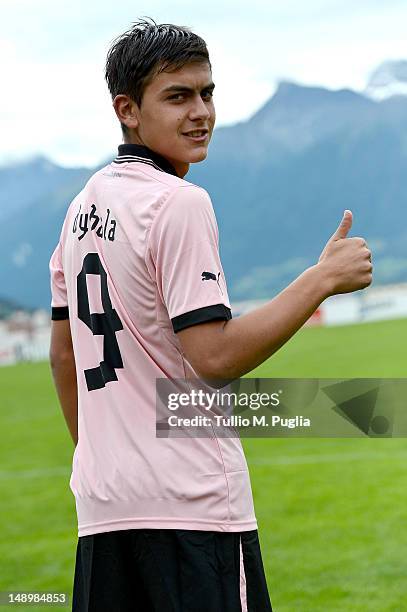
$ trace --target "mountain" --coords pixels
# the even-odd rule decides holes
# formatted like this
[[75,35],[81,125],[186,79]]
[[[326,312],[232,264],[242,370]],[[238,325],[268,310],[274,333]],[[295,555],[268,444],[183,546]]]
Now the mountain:
[[73,184],[78,178],[80,182],[84,177],[89,175],[90,170],[84,168],[72,169],[59,167],[41,154],[19,163],[0,166],[0,222],[4,222],[9,217],[29,206],[36,200],[45,200],[50,192],[70,192]]
[[58,241],[61,226],[67,206],[76,193],[82,189],[84,184],[94,170],[87,168],[62,168],[41,156],[16,165],[0,168],[0,211],[1,237],[0,252],[2,275],[2,295],[17,301],[29,308],[49,306],[49,293],[47,267],[52,245]]
[[282,83],[273,98],[240,129],[224,128],[215,134],[210,154],[204,164],[194,166],[189,174],[190,179],[208,189],[215,204],[222,241],[221,253],[232,299],[265,298],[280,290],[307,266],[315,262],[326,241],[336,228],[345,207],[355,212],[352,234],[365,236],[374,250],[375,264],[375,283],[397,282],[405,279],[407,274],[407,215],[406,211],[407,181],[405,169],[407,160],[407,98],[395,98],[377,102],[349,90],[333,91]]
[[367,86],[365,90],[365,94],[375,99],[381,100],[387,98],[398,95],[407,95],[407,60],[400,60],[396,61],[388,61],[384,62],[373,71],[369,79]]
[[[336,228],[346,207],[354,212],[352,235],[363,235],[373,249],[376,284],[403,281],[407,275],[407,177],[407,97],[399,96],[379,100],[347,89],[335,91],[282,81],[273,97],[248,120],[215,130],[206,161],[191,167],[186,179],[204,186],[211,195],[219,224],[222,258],[231,300],[271,297],[289,283],[306,267],[315,263],[326,241]],[[67,169],[56,166],[44,158],[37,159],[0,169],[0,201],[2,205],[0,255],[2,263],[3,295],[31,306],[49,306],[48,260],[57,241],[67,206],[96,169]]]

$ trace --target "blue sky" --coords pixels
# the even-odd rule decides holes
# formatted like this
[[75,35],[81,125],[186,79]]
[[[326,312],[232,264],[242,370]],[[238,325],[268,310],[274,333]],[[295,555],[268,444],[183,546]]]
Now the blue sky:
[[206,40],[212,61],[218,126],[245,120],[255,113],[272,95],[280,79],[335,89],[346,87],[362,92],[372,71],[384,60],[407,59],[405,28],[407,21],[407,3],[403,0],[277,0],[224,1],[213,0],[197,3],[185,0],[171,3],[158,0],[121,0],[113,3],[102,0],[1,0],[0,48],[2,61],[0,130],[0,164],[40,153],[65,166],[94,165],[114,154],[121,139],[120,129],[103,76],[105,57],[111,41],[140,17],[149,16],[158,21],[189,26]]

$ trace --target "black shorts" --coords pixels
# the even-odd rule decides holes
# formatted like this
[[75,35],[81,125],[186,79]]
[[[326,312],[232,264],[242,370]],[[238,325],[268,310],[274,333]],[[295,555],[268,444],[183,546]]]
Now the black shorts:
[[81,537],[78,541],[73,592],[73,612],[247,612],[271,612],[271,606],[263,566],[257,530],[238,533],[169,529],[136,529],[110,532]]

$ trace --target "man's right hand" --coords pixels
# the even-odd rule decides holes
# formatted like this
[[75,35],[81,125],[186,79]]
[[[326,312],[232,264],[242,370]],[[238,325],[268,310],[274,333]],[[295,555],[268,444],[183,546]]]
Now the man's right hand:
[[373,267],[371,261],[371,252],[368,248],[365,239],[358,237],[346,237],[352,226],[352,211],[346,210],[339,226],[335,232],[330,238],[320,256],[317,266],[323,268],[328,279],[329,295],[351,292],[365,288],[371,284]]
[[346,238],[352,224],[352,212],[346,211],[338,228],[326,245],[317,263],[306,270],[286,288],[270,301],[252,311],[227,321],[211,321],[185,328],[177,333],[182,352],[200,377],[208,381],[219,381],[219,388],[228,380],[233,380],[244,375],[262,363],[288,341],[304,324],[326,298],[330,295],[350,292],[364,288],[371,284],[372,276],[371,252],[362,238]]

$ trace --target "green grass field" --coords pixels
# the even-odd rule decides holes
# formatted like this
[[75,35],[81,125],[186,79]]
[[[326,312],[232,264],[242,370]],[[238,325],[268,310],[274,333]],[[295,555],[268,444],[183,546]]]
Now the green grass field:
[[[391,612],[407,610],[407,509],[406,498],[407,446],[404,439],[295,439],[243,440],[250,469],[265,566],[274,612]],[[73,497],[69,489],[70,468],[73,449],[55,395],[47,362],[0,368],[1,407],[0,418],[2,436],[0,476],[1,496],[0,591],[33,590],[71,592],[76,545],[76,517]],[[407,319],[337,328],[305,328],[270,360],[251,375],[270,377],[407,377],[407,367],[404,340],[407,336]],[[50,610],[46,607],[3,606],[4,610]]]

